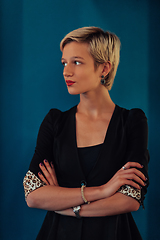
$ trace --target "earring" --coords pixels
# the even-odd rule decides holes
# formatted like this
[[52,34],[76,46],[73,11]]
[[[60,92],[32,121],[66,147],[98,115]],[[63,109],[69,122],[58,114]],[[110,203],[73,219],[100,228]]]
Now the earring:
[[102,75],[101,78],[101,83],[103,86],[106,82],[105,78],[104,80],[104,75]]

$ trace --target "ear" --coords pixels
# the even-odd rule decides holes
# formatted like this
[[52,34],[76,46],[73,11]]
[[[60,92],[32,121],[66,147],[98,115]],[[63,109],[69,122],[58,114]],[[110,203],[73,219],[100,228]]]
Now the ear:
[[107,61],[107,62],[103,64],[103,69],[102,73],[104,76],[108,75],[109,71],[110,72],[112,65],[110,61]]

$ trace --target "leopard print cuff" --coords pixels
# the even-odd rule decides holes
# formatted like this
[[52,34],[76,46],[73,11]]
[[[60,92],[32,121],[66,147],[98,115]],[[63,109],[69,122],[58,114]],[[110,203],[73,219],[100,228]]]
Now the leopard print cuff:
[[127,196],[129,196],[135,199],[140,203],[141,203],[141,190],[134,188],[128,185],[123,185],[123,187],[122,185],[118,191],[119,192]]
[[24,178],[23,183],[25,195],[25,199],[26,199],[29,193],[37,189],[38,188],[43,186],[46,185],[46,184],[39,179],[34,173],[29,170],[26,174]]

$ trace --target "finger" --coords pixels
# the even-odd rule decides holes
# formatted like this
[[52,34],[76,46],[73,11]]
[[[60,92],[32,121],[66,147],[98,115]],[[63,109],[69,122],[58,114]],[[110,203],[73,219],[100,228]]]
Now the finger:
[[126,170],[120,173],[123,174],[135,174],[136,175],[144,181],[148,180],[147,179],[143,173],[139,170],[135,168],[131,168]]
[[42,162],[41,164],[40,162],[39,166],[45,177],[49,184],[50,185],[54,185],[54,183],[52,179],[51,175]]
[[133,181],[131,180],[126,180],[125,183],[125,185],[129,185],[137,189],[141,190],[142,188],[142,187]]
[[54,163],[52,163],[51,167],[49,163],[45,158],[44,163],[48,171],[49,172],[52,179],[52,182],[55,183],[53,184],[57,186],[58,184],[55,171],[53,164]]
[[123,166],[122,169],[125,170],[128,168],[125,166]]
[[128,180],[130,180],[134,181],[138,184],[142,186],[145,186],[146,185],[142,179],[138,176],[133,173],[129,174],[125,174],[125,178]]
[[127,169],[135,167],[134,168],[136,167],[137,168],[143,168],[144,166],[137,162],[128,162],[123,166]]
[[55,185],[58,186],[59,186],[56,175],[54,166],[52,162],[51,163],[51,167],[53,172]]
[[44,177],[42,173],[40,172],[39,171],[38,175],[41,180],[47,185],[49,185],[49,184],[45,178]]
[[52,161],[51,164],[51,168],[54,169],[54,166]]

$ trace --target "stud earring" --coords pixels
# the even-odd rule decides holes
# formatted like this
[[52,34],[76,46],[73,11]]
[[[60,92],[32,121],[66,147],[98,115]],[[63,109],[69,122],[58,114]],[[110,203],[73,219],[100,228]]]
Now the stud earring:
[[104,75],[102,75],[101,78],[101,83],[103,86],[106,82],[105,78],[104,80]]

